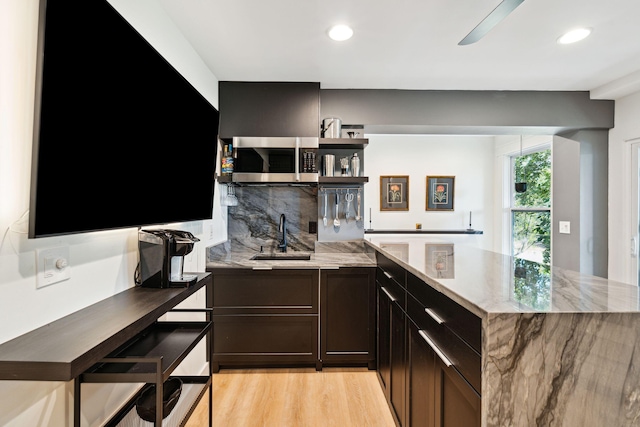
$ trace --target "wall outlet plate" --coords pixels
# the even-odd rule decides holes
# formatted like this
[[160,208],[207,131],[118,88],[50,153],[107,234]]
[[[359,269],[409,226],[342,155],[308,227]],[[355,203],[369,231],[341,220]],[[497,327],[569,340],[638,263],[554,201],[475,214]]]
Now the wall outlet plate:
[[36,279],[36,288],[40,288],[70,279],[71,270],[69,260],[69,246],[55,248],[43,249],[37,249],[37,259],[36,266],[37,270]]
[[570,221],[559,221],[559,233],[562,234],[570,234]]

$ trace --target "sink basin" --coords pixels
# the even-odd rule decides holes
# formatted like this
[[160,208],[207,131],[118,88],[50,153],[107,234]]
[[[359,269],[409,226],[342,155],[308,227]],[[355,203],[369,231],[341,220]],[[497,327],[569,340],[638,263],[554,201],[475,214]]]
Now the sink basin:
[[271,253],[259,253],[250,258],[252,260],[310,260],[310,254],[306,253],[285,253],[287,252],[279,253],[275,252]]

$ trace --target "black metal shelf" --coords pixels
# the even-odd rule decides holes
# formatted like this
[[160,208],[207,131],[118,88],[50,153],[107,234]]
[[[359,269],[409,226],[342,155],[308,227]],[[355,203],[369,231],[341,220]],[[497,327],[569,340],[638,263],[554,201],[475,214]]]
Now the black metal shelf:
[[368,138],[321,138],[319,141],[319,148],[342,149],[340,148],[348,149],[361,149],[365,148],[369,141]]
[[82,382],[156,382],[158,372],[162,374],[162,381],[166,381],[169,376],[186,356],[209,331],[211,327],[211,322],[163,322],[157,321],[131,341],[105,358],[103,362],[82,374]]
[[350,177],[336,176],[332,177],[326,176],[318,176],[318,184],[326,184],[330,183],[335,184],[346,184],[363,183],[367,183],[370,179],[367,177]]
[[401,229],[393,230],[383,230],[365,229],[364,232],[366,234],[466,234],[479,235],[484,233],[480,230],[469,229],[449,230],[441,230],[433,229],[429,230],[425,229],[414,229],[406,230]]
[[[172,411],[162,422],[162,426],[184,426],[193,413],[207,391],[211,389],[211,376],[176,376],[183,381],[183,386],[179,401]],[[133,397],[123,405],[120,409],[105,425],[105,427],[114,427],[124,425],[131,425],[152,426],[155,424],[140,419],[135,409],[136,403],[140,393],[140,389]],[[211,396],[209,402],[210,406],[212,402]]]

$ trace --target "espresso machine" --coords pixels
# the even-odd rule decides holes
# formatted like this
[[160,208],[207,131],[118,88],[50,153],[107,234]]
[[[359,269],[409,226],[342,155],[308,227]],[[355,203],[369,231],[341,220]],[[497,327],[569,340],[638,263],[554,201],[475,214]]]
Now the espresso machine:
[[176,287],[187,287],[197,281],[197,274],[183,274],[184,257],[192,251],[195,243],[200,240],[188,232],[179,230],[163,229],[155,230],[139,230],[138,237],[139,261],[136,284],[143,287],[161,288]]

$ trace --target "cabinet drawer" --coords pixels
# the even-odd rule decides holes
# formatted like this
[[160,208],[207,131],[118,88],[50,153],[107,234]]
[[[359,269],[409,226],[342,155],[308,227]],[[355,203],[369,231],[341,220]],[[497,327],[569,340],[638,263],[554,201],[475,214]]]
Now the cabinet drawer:
[[377,267],[389,276],[403,287],[406,287],[406,271],[405,269],[378,252],[376,252]]
[[383,292],[393,301],[397,304],[404,310],[406,306],[406,292],[403,286],[402,286],[392,278],[384,274],[385,272],[378,267],[376,273],[376,279],[380,287],[384,289]]
[[443,324],[437,323],[425,310],[426,307],[416,300],[412,295],[407,296],[407,313],[409,317],[419,329],[424,331],[427,335],[444,355],[451,361],[458,372],[468,381],[479,395],[481,392],[481,355]]
[[318,338],[318,316],[281,316],[213,316],[213,355],[214,361],[251,361],[267,364],[271,362],[289,360],[314,362],[317,358]]
[[296,314],[318,314],[318,284],[319,278],[317,270],[279,270],[259,271],[239,269],[220,269],[213,272],[213,285],[211,305],[215,314],[275,314],[279,313]]
[[443,320],[443,324],[449,328],[478,352],[481,353],[481,319],[443,294],[437,291],[420,279],[410,273],[407,273],[407,291],[420,302],[425,308],[429,308],[436,316]]

